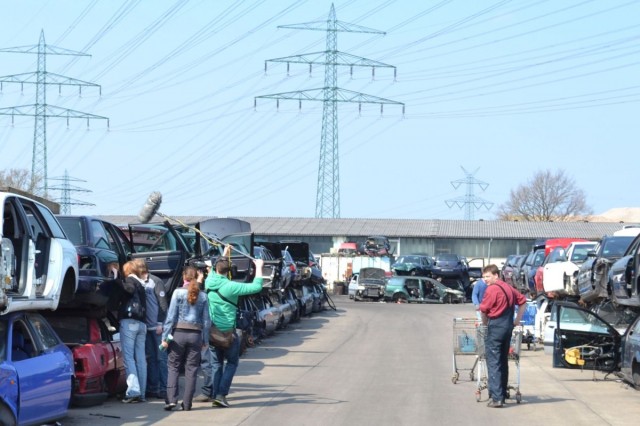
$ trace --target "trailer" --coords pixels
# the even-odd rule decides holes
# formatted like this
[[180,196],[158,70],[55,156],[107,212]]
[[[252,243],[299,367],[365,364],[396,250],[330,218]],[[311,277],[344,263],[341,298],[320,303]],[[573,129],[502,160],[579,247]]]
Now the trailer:
[[352,275],[359,272],[361,268],[370,267],[383,269],[387,275],[391,275],[391,266],[394,261],[393,256],[346,255],[341,253],[324,253],[320,255],[319,262],[324,277],[328,286],[333,290],[336,284],[343,284],[349,281]]

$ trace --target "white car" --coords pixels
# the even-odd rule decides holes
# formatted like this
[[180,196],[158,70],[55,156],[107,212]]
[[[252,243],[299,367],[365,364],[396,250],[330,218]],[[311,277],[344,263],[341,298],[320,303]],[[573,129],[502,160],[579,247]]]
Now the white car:
[[567,295],[578,296],[577,277],[580,266],[587,258],[588,252],[594,250],[597,244],[596,242],[572,242],[566,248],[560,247],[556,247],[549,255],[543,266],[543,286],[545,292],[555,292]]
[[2,275],[0,285],[0,314],[23,310],[55,310],[59,304],[71,301],[77,289],[78,281],[78,256],[75,246],[67,238],[60,224],[49,209],[44,204],[27,197],[8,192],[0,192],[0,200],[2,208],[2,221],[0,247],[0,274]]

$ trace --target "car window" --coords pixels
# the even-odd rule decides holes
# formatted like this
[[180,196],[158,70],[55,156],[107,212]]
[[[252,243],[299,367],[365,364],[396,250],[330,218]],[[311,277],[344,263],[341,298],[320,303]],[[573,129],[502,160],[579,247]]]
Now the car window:
[[609,333],[609,328],[607,324],[591,313],[583,310],[566,307],[561,307],[559,320],[561,329],[570,330],[586,331],[605,334]]
[[19,361],[33,357],[35,352],[35,347],[33,343],[33,339],[26,324],[21,320],[17,320],[13,323],[11,357],[13,361]]
[[91,229],[91,233],[94,240],[93,243],[95,247],[108,250],[115,250],[109,243],[109,237],[103,225],[100,221],[96,220],[91,220],[90,225]]
[[75,217],[59,217],[58,220],[62,226],[67,237],[75,246],[82,246],[87,244],[85,238],[86,234],[84,221],[79,218]]
[[540,266],[544,260],[545,257],[544,250],[541,250],[536,252],[533,261],[533,266]]
[[112,225],[107,225],[106,229],[107,231],[107,235],[109,243],[114,249],[118,246],[123,248],[125,256],[131,255],[131,252],[128,241],[123,232],[118,228]]
[[43,350],[49,349],[54,347],[60,344],[60,340],[44,319],[43,317],[38,314],[32,313],[26,315],[32,325],[35,332],[38,336]]
[[614,237],[606,241],[602,249],[602,257],[621,257],[633,239],[633,237]]
[[48,318],[49,323],[53,328],[63,342],[67,344],[72,343],[80,343],[82,344],[86,343],[90,340],[88,324],[87,323],[87,319],[82,317],[62,316],[52,316]]

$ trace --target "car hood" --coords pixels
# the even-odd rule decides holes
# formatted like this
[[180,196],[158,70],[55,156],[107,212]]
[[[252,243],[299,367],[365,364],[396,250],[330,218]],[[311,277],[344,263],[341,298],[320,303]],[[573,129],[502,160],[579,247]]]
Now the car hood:
[[359,272],[359,281],[361,282],[364,280],[385,280],[385,270],[380,268],[367,267],[365,268],[361,268]]

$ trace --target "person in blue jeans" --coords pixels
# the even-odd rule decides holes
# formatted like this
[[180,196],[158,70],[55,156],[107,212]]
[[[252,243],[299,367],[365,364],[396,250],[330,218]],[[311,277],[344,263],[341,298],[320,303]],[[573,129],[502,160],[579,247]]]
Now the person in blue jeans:
[[[507,396],[509,371],[508,356],[513,329],[515,325],[519,325],[525,310],[526,299],[523,295],[508,284],[499,279],[499,268],[492,263],[484,268],[482,277],[487,285],[480,307],[483,325],[487,325],[487,331],[485,339],[485,352],[488,375],[488,388],[490,399],[487,407],[496,408],[503,407]],[[518,305],[517,313],[514,320],[514,313]]]
[[143,282],[137,267],[134,262],[130,261],[122,265],[125,278],[122,284],[122,295],[119,306],[118,315],[120,326],[120,335],[125,367],[127,388],[123,402],[128,403],[145,402],[147,368],[145,348],[146,334],[145,318],[146,314],[146,296]]
[[164,283],[160,278],[149,273],[145,260],[141,258],[137,258],[133,260],[136,265],[144,282],[146,297],[146,314],[145,321],[147,328],[145,347],[147,362],[147,375],[146,398],[153,398],[166,399],[167,373],[167,351],[161,351],[159,348],[163,328],[163,324],[166,318],[168,306]]
[[240,340],[235,332],[238,300],[239,296],[254,294],[261,291],[263,281],[262,274],[263,260],[259,259],[254,260],[256,275],[252,283],[242,283],[232,281],[227,277],[231,269],[230,257],[230,247],[226,246],[222,256],[217,260],[214,274],[209,274],[205,282],[205,288],[208,295],[209,309],[213,324],[223,332],[233,331],[235,337],[230,347],[226,349],[211,346],[212,358],[213,387],[212,394],[214,406],[225,407],[230,406],[226,398],[230,390],[231,384],[239,363],[240,347]]

